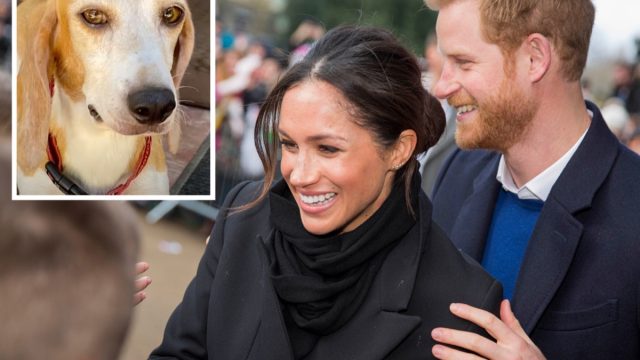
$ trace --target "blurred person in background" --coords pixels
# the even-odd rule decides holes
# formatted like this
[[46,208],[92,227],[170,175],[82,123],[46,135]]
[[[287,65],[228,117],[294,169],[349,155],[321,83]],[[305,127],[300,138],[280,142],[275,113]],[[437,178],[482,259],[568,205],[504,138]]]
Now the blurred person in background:
[[[222,140],[229,136],[235,140],[242,134],[243,128],[243,114],[242,93],[249,84],[251,73],[245,74],[246,73],[238,74],[236,69],[237,65],[240,60],[242,55],[237,50],[231,50],[223,53],[216,65],[216,133],[218,140],[216,143],[219,151],[223,145]],[[217,85],[223,83],[222,92]],[[224,130],[223,125],[226,127]]]
[[240,140],[239,159],[239,164],[243,179],[257,179],[263,177],[264,173],[261,161],[255,147],[254,135],[256,122],[260,109],[268,94],[276,84],[282,73],[285,67],[283,61],[277,58],[273,51],[269,51],[265,57],[260,67],[253,72],[251,83],[243,93],[244,115],[244,129]]
[[[471,324],[451,315],[447,310],[451,301],[465,301],[495,313],[501,297],[501,285],[456,249],[431,220],[431,204],[421,188],[416,157],[436,142],[444,129],[444,116],[440,103],[423,88],[417,61],[387,30],[363,27],[338,27],[319,40],[303,60],[290,68],[271,92],[261,110],[256,124],[256,146],[264,165],[265,182],[244,182],[229,193],[222,207],[196,275],[167,324],[162,344],[150,354],[150,359],[253,359],[268,360],[307,359],[410,359],[427,357],[433,342],[427,335],[436,325],[478,331]],[[278,152],[283,179],[274,181]]]
[[637,119],[640,123],[640,63],[631,64],[621,61],[614,63],[614,68],[612,73],[613,83],[613,88],[611,96],[620,99],[623,103],[627,111],[631,117]]
[[640,63],[636,63],[632,68],[633,69],[631,78],[631,82],[629,88],[628,96],[625,102],[628,113],[633,117],[636,122],[636,125],[640,125]]
[[0,63],[5,69],[10,71],[11,57],[11,0],[0,0]]
[[[216,53],[215,79],[216,83],[224,81],[232,77],[235,73],[235,67],[241,55],[235,50],[228,50],[228,51]],[[215,128],[217,132],[220,129],[223,123],[227,118],[229,110],[229,103],[236,100],[237,94],[225,94],[219,93],[216,89],[215,93],[216,119]],[[218,141],[217,144],[219,146]]]
[[[257,39],[251,39],[245,51],[243,47],[237,48],[236,51],[241,55],[237,61],[234,61],[232,72],[229,76],[224,79],[216,80],[216,91],[219,96],[226,96],[240,93],[246,89],[251,82],[252,73],[260,66],[267,52],[265,44],[261,41]],[[241,43],[237,40],[234,44],[238,45]]]
[[0,135],[10,134],[11,112],[11,37],[11,1],[7,0],[0,0]]
[[616,97],[607,99],[604,103],[601,110],[602,115],[605,122],[614,135],[623,143],[634,129],[631,129],[630,118],[623,101]]
[[629,148],[636,153],[640,155],[640,128],[637,128],[632,134],[629,138],[628,143],[627,143]]
[[611,91],[610,97],[617,98],[623,102],[623,104],[626,104],[629,94],[632,81],[633,66],[625,61],[616,61],[613,65],[611,75],[613,83],[613,87]]
[[596,105],[584,101],[580,80],[586,61],[596,9],[590,0],[435,0],[427,3],[439,10],[436,27],[439,46],[445,58],[443,73],[434,90],[435,95],[448,101],[457,111],[456,141],[461,150],[456,150],[444,166],[433,193],[434,218],[458,247],[478,261],[503,284],[505,291],[499,318],[475,307],[457,305],[450,308],[453,313],[484,328],[492,337],[440,328],[432,332],[433,339],[451,346],[435,345],[432,354],[441,359],[456,359],[468,357],[459,348],[470,350],[490,359],[640,359],[640,247],[638,241],[640,230],[640,158],[619,142],[609,129]]
[[[10,139],[11,135],[11,96],[10,89],[0,89],[0,137],[5,137]],[[11,167],[1,170],[11,172]],[[7,191],[11,191],[9,187]]]
[[592,91],[592,87],[591,83],[588,78],[583,78],[581,81],[582,94],[583,94],[584,99],[591,102],[595,102],[595,97]]
[[314,43],[324,35],[325,31],[324,26],[315,19],[309,18],[303,20],[292,34],[289,39],[290,54],[289,57],[289,68],[303,59],[310,50]]
[[216,195],[217,199],[223,199],[232,186],[242,180],[254,177],[253,174],[246,175],[240,161],[242,156],[241,149],[241,144],[243,137],[248,136],[247,132],[251,130],[251,124],[248,124],[247,114],[248,100],[252,100],[259,93],[263,78],[268,78],[261,69],[270,55],[270,47],[267,40],[256,38],[245,33],[235,35],[234,47],[224,52],[216,66],[216,170]]
[[[122,203],[112,202],[64,202],[10,201],[10,171],[0,172],[0,220],[0,325],[0,359],[97,360],[114,360],[118,357],[128,329],[133,307],[131,295],[134,291],[134,264],[137,254],[139,235],[132,210]],[[0,169],[10,169],[10,142],[4,138],[0,140]]]
[[[442,100],[440,102],[443,108],[446,119],[446,124],[444,132],[436,144],[432,147],[422,156],[417,159],[421,162],[422,187],[426,194],[430,196],[443,163],[456,148],[455,140],[456,112],[446,101]],[[436,34],[433,32],[427,38],[425,45],[425,57],[428,69],[426,85],[428,89],[432,92],[442,72],[443,59],[438,49]]]
[[[222,110],[230,129],[231,135],[235,140],[240,139],[244,131],[244,104],[242,100],[243,93],[252,86],[253,74],[261,66],[267,51],[265,45],[260,41],[255,39],[250,42],[245,53],[240,49],[223,56],[224,61],[221,75],[227,75],[221,79],[216,78],[216,83],[215,88],[216,98],[226,102],[224,108],[217,107],[217,110]],[[241,54],[238,58],[234,58],[237,54]]]
[[235,40],[233,33],[227,29],[223,21],[220,17],[216,17],[215,22],[215,42],[216,56],[222,53],[227,51],[232,48]]

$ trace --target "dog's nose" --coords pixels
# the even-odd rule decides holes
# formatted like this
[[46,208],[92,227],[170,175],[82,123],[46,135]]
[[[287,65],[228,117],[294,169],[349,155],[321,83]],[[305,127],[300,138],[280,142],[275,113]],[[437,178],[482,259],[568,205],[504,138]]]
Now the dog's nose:
[[155,124],[163,122],[170,115],[176,106],[175,98],[171,90],[164,88],[153,88],[146,89],[129,94],[128,99],[128,105],[130,111],[138,122],[142,124]]

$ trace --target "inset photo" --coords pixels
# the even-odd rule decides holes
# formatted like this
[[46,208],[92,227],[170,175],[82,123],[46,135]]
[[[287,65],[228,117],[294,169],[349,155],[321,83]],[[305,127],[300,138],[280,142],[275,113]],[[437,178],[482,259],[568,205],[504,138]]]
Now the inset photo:
[[[91,199],[97,197],[114,200],[114,195],[139,196],[144,199],[162,199],[173,195],[213,199],[213,170],[211,166],[210,65],[210,3],[181,0],[161,1],[131,1],[125,0],[97,1],[18,0],[13,64],[14,86],[13,147],[14,199]],[[91,195],[86,197],[69,197],[65,195]]]

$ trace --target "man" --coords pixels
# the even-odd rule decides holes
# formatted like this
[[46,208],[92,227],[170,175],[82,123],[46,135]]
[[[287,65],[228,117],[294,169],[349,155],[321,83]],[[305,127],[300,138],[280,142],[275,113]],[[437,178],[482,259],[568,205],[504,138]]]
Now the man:
[[640,158],[620,144],[609,130],[596,106],[583,100],[579,81],[585,64],[595,10],[590,0],[446,0],[426,2],[433,8],[440,8],[436,28],[440,50],[446,58],[443,72],[434,92],[457,109],[456,143],[464,150],[456,150],[444,166],[434,190],[434,218],[445,230],[457,246],[483,264],[488,271],[503,283],[505,291],[499,318],[463,304],[452,304],[451,312],[485,328],[491,338],[439,328],[432,332],[433,338],[442,344],[433,347],[433,354],[440,359],[471,358],[454,347],[470,350],[485,358],[640,359]]
[[[446,117],[446,125],[445,130],[437,143],[427,151],[425,155],[420,158],[422,179],[422,187],[426,194],[431,195],[435,183],[440,170],[445,161],[456,147],[454,133],[455,135],[455,120],[456,114],[454,109],[443,100],[441,101]],[[428,79],[427,86],[430,92],[433,92],[434,87],[438,80],[442,71],[443,60],[441,55],[438,50],[436,34],[432,33],[427,38],[425,45],[425,58],[427,62],[428,70]]]
[[4,170],[10,168],[10,143],[4,137],[0,138],[0,209],[0,359],[99,360],[117,360],[128,329],[132,311],[132,296],[134,289],[134,265],[138,244],[138,232],[130,209],[122,203],[110,202],[60,202],[10,201],[11,172]]

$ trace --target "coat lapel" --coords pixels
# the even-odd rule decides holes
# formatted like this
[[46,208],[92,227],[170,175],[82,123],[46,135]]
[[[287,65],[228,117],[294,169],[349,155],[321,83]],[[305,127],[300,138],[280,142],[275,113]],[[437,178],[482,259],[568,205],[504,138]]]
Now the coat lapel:
[[513,310],[526,332],[532,331],[535,325],[554,295],[568,271],[582,232],[582,225],[556,200],[548,199],[543,208],[527,248],[516,283],[516,287],[513,299]]
[[[342,328],[334,333],[319,340],[315,348],[307,359],[311,360],[330,359],[370,360],[384,358],[406,338],[422,321],[420,317],[402,314],[406,310],[412,295],[419,263],[422,252],[422,241],[429,229],[430,223],[421,221],[418,226],[414,226],[409,232],[388,255],[370,290],[369,295],[353,319]],[[425,195],[421,193],[420,210],[422,214],[421,219],[431,219],[431,207],[425,200]]]
[[[267,249],[274,230],[270,222],[268,201],[259,207],[232,216],[243,216],[247,218],[236,220],[238,228],[230,232],[242,239],[254,239],[254,241],[231,241],[228,246],[234,246],[225,253],[234,255],[221,258],[220,269],[233,269],[217,276],[215,282],[224,282],[213,286],[224,289],[224,297],[210,305],[212,327],[208,334],[208,343],[212,344],[209,355],[209,359],[287,360],[293,360],[286,330],[283,323],[279,302],[271,282]],[[226,266],[226,262],[232,263]]]
[[288,334],[284,322],[281,305],[274,288],[271,282],[268,255],[269,243],[273,238],[273,229],[270,235],[264,238],[258,236],[259,252],[262,268],[260,286],[261,290],[260,295],[260,302],[262,306],[256,306],[260,311],[260,323],[251,352],[247,358],[249,360],[293,360],[293,356]]
[[[253,352],[257,339],[256,335],[261,327],[263,316],[263,304],[267,295],[264,284],[266,273],[262,269],[262,243],[248,247],[245,242],[242,246],[238,245],[238,250],[228,252],[239,255],[239,257],[222,259],[219,269],[234,269],[216,277],[215,283],[223,282],[226,284],[214,284],[214,289],[221,288],[225,290],[224,297],[210,304],[212,316],[210,320],[212,326],[208,334],[208,343],[212,344],[210,348],[209,359],[248,359]],[[224,262],[237,262],[241,258],[252,266],[225,266]],[[233,245],[243,243],[237,240]],[[239,306],[239,302],[244,304]]]
[[451,239],[456,246],[479,262],[482,260],[483,252],[490,224],[492,220],[495,204],[500,186],[499,182],[495,178],[498,166],[499,158],[497,157],[478,175],[473,184],[474,189],[472,194],[466,199],[457,218],[451,234]]
[[618,152],[617,141],[606,126],[599,111],[594,105],[587,103],[588,108],[593,112],[593,119],[589,130],[582,143],[556,182],[541,212],[524,257],[513,298],[513,310],[526,332],[531,332],[554,296],[569,269],[583,231],[583,224],[574,216],[579,212],[589,208],[593,198],[608,174]]

